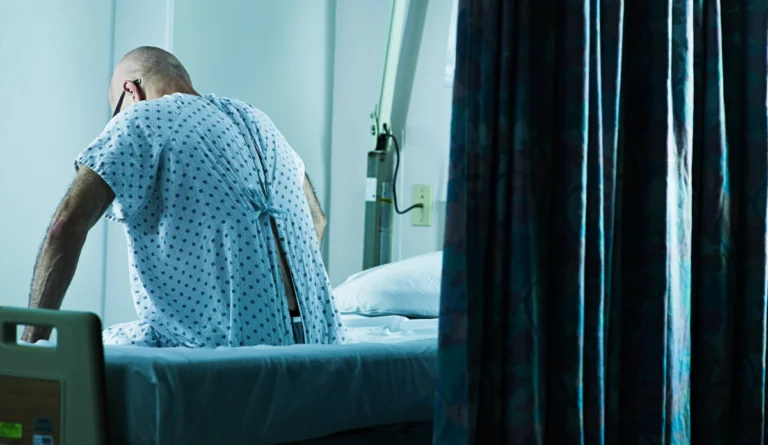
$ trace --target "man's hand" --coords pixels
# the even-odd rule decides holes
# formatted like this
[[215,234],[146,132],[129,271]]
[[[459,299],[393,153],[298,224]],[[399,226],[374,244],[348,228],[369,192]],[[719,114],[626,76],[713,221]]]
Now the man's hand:
[[50,337],[53,328],[47,328],[35,326],[26,326],[23,334],[21,340],[28,343],[35,343],[40,340],[48,340]]
[[[74,275],[79,257],[88,232],[96,223],[114,199],[114,193],[100,176],[87,167],[82,166],[69,190],[56,211],[38,256],[34,272],[29,301],[29,308],[59,309],[67,289]],[[50,328],[26,327],[23,337],[23,341],[34,342],[41,339],[48,339],[51,332]]]

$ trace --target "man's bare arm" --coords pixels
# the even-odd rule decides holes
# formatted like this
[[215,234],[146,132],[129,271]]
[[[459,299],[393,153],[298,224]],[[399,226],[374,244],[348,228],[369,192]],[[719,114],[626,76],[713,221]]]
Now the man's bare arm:
[[309,177],[305,174],[303,185],[304,193],[308,202],[314,225],[315,230],[319,244],[322,245],[322,239],[326,228],[327,222],[326,218],[321,208],[311,183]]
[[[98,174],[83,166],[79,170],[73,183],[55,213],[38,256],[34,272],[29,301],[29,307],[34,308],[59,309],[65,294],[74,275],[81,251],[89,231],[98,221],[114,198],[114,193]],[[23,339],[29,342],[50,338],[50,329],[27,327]]]

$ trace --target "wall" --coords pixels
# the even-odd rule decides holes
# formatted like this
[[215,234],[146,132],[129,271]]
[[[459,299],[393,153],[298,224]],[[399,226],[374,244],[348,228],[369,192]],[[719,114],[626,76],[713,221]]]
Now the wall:
[[[24,0],[5,0],[0,3],[0,94],[3,102],[0,108],[0,230],[0,305],[26,306],[35,258],[53,212],[74,176],[73,160],[99,133],[109,118],[107,95],[108,81],[111,70],[113,2],[101,0],[36,1]],[[63,308],[101,313],[104,266],[104,226],[102,221],[94,228],[85,245],[75,277],[64,301]]]
[[399,186],[400,207],[404,208],[411,204],[413,184],[432,184],[434,201],[433,223],[431,227],[412,227],[410,214],[396,218],[393,238],[395,259],[409,257],[442,249],[445,220],[445,206],[449,164],[450,126],[452,102],[452,88],[446,87],[445,72],[450,22],[453,5],[452,0],[431,0],[428,6],[419,56],[411,96],[403,140],[402,173],[398,178]]
[[[361,270],[363,249],[364,187],[366,172],[366,152],[372,149],[369,117],[380,91],[389,23],[390,0],[338,0],[336,24],[337,29],[333,107],[333,153],[331,167],[331,194],[330,207],[333,217],[329,223],[329,271],[332,283],[337,286],[349,275]],[[401,209],[411,204],[412,184],[432,184],[435,202],[432,227],[411,227],[410,215],[396,216],[393,239],[393,260],[438,250],[442,248],[449,149],[449,139],[452,90],[445,86],[445,65],[452,0],[430,0],[427,7],[426,18],[404,135],[401,139],[402,155],[398,194]]]

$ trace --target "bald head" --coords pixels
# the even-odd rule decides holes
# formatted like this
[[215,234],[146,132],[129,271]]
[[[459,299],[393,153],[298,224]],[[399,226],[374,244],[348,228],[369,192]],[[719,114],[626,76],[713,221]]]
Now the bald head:
[[160,48],[145,46],[134,49],[122,58],[115,69],[110,87],[110,102],[113,106],[117,98],[126,87],[125,82],[141,79],[140,85],[146,99],[158,98],[168,94],[178,93],[197,94],[193,89],[191,79],[187,71],[178,59],[172,54]]

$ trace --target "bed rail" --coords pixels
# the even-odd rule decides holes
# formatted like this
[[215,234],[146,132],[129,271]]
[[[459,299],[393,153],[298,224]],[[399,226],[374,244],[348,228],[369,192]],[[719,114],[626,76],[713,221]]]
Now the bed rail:
[[[31,444],[60,445],[106,445],[104,361],[100,319],[93,313],[7,307],[0,307],[0,444],[21,445]],[[56,345],[44,346],[17,343],[17,329],[19,325],[46,326],[56,328],[57,340]]]

